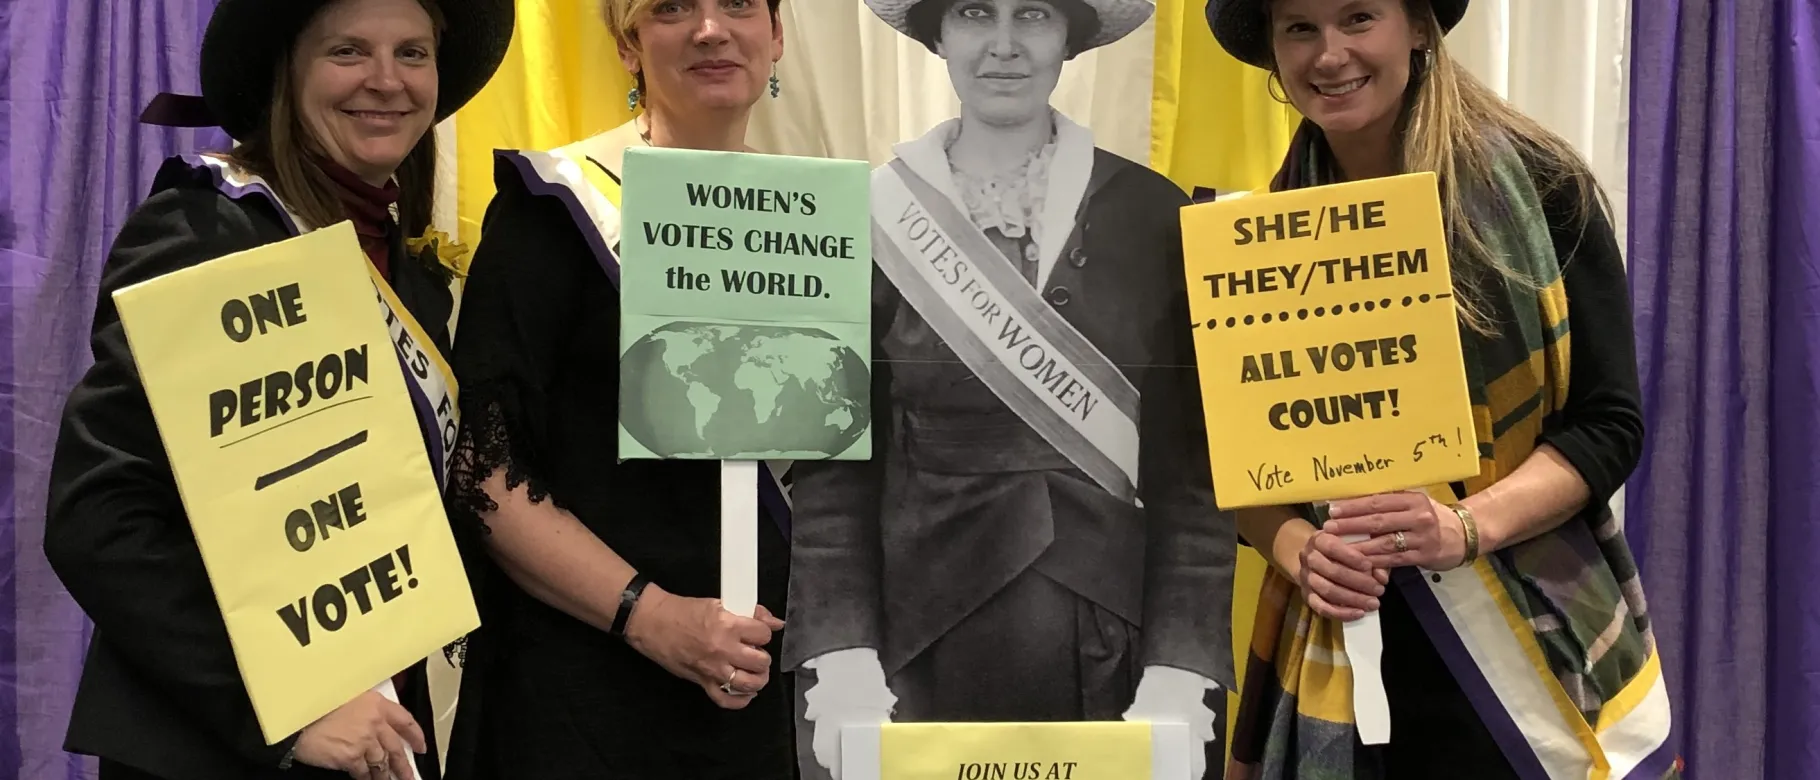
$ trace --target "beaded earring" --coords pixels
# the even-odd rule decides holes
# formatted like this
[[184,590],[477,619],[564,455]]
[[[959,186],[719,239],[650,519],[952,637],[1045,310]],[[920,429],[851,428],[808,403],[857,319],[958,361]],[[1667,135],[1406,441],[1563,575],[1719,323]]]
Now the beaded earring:
[[770,96],[774,99],[778,97],[780,89],[778,78],[774,72],[769,79]]
[[640,91],[637,86],[633,86],[629,91],[627,95],[628,110],[636,110],[639,103]]

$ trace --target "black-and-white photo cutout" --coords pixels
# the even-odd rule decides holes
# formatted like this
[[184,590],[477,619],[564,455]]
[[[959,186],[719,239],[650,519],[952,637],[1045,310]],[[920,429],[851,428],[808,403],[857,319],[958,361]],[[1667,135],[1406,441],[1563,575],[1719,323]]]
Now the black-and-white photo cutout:
[[1155,11],[1150,0],[865,0],[874,14],[945,61],[962,114],[903,144],[873,176],[875,458],[868,462],[797,462],[793,466],[794,529],[784,666],[797,671],[799,759],[806,778],[838,778],[841,727],[886,722],[1174,721],[1190,724],[1193,771],[1220,777],[1225,692],[1233,678],[1229,607],[1236,548],[1232,517],[1215,508],[1187,309],[1178,211],[1190,198],[1162,174],[1096,147],[1091,133],[1049,104],[1066,61],[1138,30]]

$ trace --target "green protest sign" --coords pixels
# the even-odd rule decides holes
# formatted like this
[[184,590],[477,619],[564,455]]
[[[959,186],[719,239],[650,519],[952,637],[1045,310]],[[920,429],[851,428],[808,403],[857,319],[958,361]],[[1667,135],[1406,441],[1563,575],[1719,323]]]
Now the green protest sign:
[[620,457],[737,460],[870,459],[870,290],[869,167],[862,161],[635,147],[625,152],[621,263]]

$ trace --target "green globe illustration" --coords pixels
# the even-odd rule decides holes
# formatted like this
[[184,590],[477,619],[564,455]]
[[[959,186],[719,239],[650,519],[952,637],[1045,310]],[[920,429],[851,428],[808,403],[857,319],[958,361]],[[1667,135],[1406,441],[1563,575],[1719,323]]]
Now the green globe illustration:
[[622,356],[621,423],[634,440],[659,457],[738,459],[764,457],[819,459],[838,457],[862,437],[869,423],[870,373],[866,363],[856,352],[825,331],[812,327],[728,324],[680,321],[663,325],[639,340]]

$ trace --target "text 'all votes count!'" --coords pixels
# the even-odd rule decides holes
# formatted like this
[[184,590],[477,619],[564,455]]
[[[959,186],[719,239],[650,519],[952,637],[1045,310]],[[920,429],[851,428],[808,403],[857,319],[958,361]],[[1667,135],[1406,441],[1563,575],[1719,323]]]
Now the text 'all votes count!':
[[1217,200],[1188,207],[1182,213],[1191,321],[1181,325],[1194,330],[1216,491],[1222,507],[1273,505],[1342,498],[1443,483],[1478,473],[1478,449],[1465,377],[1449,260],[1432,173]]

